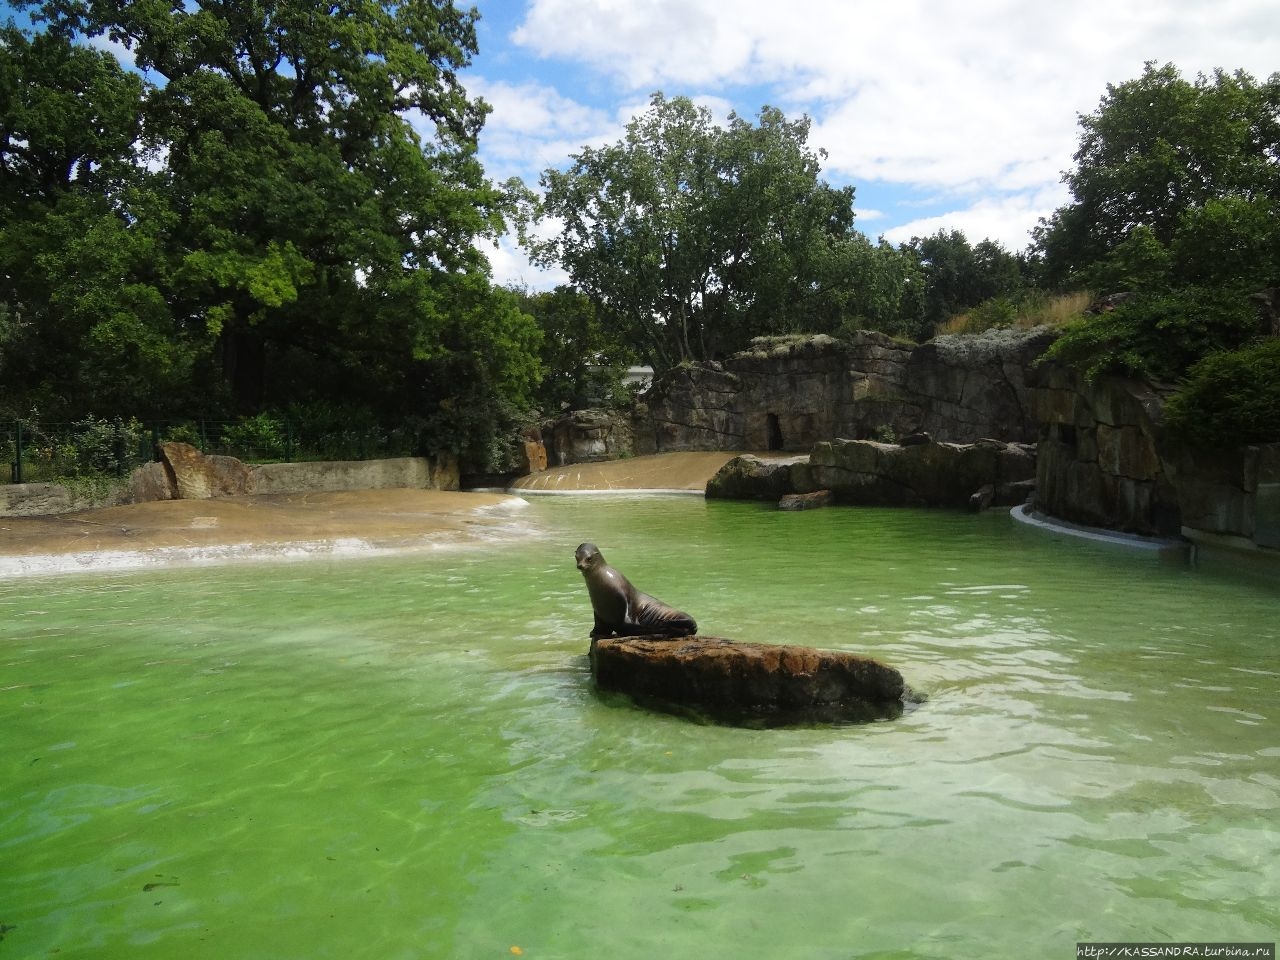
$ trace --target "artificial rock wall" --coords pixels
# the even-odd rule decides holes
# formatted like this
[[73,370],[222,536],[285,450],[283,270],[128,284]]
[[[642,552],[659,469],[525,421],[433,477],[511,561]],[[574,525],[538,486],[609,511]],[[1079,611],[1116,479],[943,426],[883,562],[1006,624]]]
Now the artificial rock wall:
[[861,332],[850,342],[824,336],[757,339],[751,349],[728,358],[723,364],[687,364],[668,373],[644,396],[633,420],[634,450],[637,454],[690,450],[808,451],[815,443],[835,438],[878,439],[927,432],[934,440],[965,442],[984,437],[1008,441],[1032,441],[1037,431],[1031,407],[1028,371],[1054,337],[1047,331],[993,331],[977,336],[944,336],[916,346],[876,332]]
[[1046,364],[1037,371],[1033,400],[1035,416],[1042,426],[1037,453],[1035,506],[1038,511],[1069,521],[1152,536],[1183,536],[1202,542],[1214,541],[1271,551],[1280,549],[1280,444],[1193,449],[1180,444],[1163,429],[1163,395],[1148,384],[1107,376],[1090,383],[1059,364]]

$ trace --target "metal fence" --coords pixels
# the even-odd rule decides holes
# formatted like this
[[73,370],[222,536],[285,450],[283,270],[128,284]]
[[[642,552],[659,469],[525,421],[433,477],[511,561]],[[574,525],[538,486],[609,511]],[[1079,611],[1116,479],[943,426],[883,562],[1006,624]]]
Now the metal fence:
[[46,482],[87,477],[124,477],[137,467],[155,459],[160,443],[173,440],[189,443],[205,454],[233,456],[250,463],[329,460],[360,460],[413,455],[419,446],[417,434],[411,429],[386,429],[364,425],[307,425],[266,415],[234,421],[211,419],[153,421],[87,419],[74,422],[37,422],[22,420],[0,424],[0,464],[7,463],[9,470],[0,469],[0,482],[25,483]]

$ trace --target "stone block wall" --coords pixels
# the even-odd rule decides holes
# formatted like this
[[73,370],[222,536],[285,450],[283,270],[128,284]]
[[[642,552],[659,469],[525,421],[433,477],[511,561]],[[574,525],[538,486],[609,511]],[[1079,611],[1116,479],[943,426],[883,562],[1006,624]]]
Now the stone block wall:
[[1104,377],[1091,384],[1061,365],[1049,364],[1041,368],[1033,395],[1033,411],[1041,431],[1037,448],[1036,509],[1064,520],[1144,535],[1177,536],[1181,525],[1177,496],[1160,454],[1162,399],[1152,387],[1133,381]]
[[806,451],[816,443],[836,438],[877,439],[927,432],[937,441],[967,442],[983,436],[1011,442],[1031,441],[1037,433],[1028,371],[1054,337],[1049,331],[993,331],[977,336],[944,336],[917,346],[874,332],[861,332],[851,341],[839,341],[829,336],[760,338],[749,349],[719,364],[691,364],[673,371],[654,383],[635,416],[635,453],[703,450]]
[[1040,369],[1033,395],[1035,415],[1041,426],[1037,460],[1036,510],[1064,520],[1145,535],[1223,538],[1270,550],[1280,548],[1280,444],[1202,449],[1190,449],[1165,432],[1162,416],[1164,393],[1144,383],[1112,377],[1089,382],[1060,365],[1049,364]]

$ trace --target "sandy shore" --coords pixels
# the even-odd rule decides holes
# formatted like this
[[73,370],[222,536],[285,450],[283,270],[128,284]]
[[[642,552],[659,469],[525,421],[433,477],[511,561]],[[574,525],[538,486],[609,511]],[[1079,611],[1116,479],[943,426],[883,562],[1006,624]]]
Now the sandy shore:
[[492,541],[519,534],[525,501],[518,494],[542,492],[701,491],[709,479],[734,453],[677,453],[556,469],[525,479],[508,494],[407,489],[372,490],[153,502],[41,517],[0,517],[0,577],[110,568],[129,568],[184,563],[349,554],[424,548],[447,544]]
[[598,463],[574,464],[563,467],[552,467],[545,471],[519,478],[512,486],[512,493],[564,493],[638,491],[704,492],[708,482],[725,463],[740,454],[733,452],[682,452],[653,455]]
[[0,577],[106,568],[131,568],[189,562],[206,562],[400,550],[498,538],[511,531],[526,503],[518,498],[495,494],[396,489],[154,502],[33,518],[0,518]]

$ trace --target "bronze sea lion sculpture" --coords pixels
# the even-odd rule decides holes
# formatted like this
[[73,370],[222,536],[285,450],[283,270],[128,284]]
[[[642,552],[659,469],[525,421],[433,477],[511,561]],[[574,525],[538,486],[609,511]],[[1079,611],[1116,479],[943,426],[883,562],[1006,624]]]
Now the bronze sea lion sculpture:
[[697,624],[692,617],[635,588],[621,573],[607,564],[597,547],[591,543],[582,543],[575,552],[576,564],[584,577],[594,612],[594,626],[590,635],[592,639],[613,636],[691,636],[697,632]]

